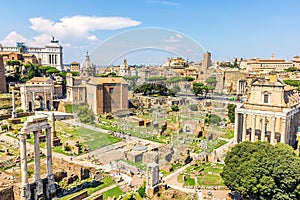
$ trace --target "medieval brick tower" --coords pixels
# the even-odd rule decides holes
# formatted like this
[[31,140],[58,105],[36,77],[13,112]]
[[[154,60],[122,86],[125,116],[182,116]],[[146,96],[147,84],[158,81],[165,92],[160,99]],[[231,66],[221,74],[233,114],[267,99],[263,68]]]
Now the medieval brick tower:
[[2,56],[0,54],[0,92],[4,93],[6,92],[6,88],[5,73],[5,69]]

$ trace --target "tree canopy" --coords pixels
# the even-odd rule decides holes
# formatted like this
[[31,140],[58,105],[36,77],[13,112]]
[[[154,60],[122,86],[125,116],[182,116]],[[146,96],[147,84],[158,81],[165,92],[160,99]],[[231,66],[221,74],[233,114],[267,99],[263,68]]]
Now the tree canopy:
[[199,94],[202,95],[204,94],[205,96],[208,92],[209,88],[205,85],[203,83],[197,82],[193,82],[192,91],[197,97]]
[[231,123],[234,123],[235,119],[235,111],[236,105],[234,104],[228,104],[227,106],[228,112],[228,116]]
[[293,150],[289,145],[278,143],[274,146],[266,142],[258,141],[254,143],[247,141],[234,146],[230,152],[226,155],[225,162],[225,166],[221,175],[227,187],[232,190],[236,191],[242,195],[244,199],[276,199],[293,200],[300,199],[300,159],[295,154]]

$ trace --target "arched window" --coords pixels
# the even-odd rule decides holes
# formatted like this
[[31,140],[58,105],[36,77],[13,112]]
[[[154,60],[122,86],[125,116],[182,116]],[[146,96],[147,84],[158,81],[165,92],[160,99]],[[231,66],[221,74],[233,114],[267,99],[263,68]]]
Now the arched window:
[[270,94],[268,92],[264,92],[263,95],[263,103],[270,103]]

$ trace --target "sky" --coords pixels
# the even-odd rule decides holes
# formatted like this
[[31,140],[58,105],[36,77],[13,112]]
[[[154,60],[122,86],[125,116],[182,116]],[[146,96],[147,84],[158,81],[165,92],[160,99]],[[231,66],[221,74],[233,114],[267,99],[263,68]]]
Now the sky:
[[[13,4],[9,1],[1,1],[1,16],[0,43],[4,46],[15,46],[16,42],[24,42],[28,46],[43,46],[50,42],[52,34],[64,48],[64,64],[74,61],[82,62],[86,53],[90,53],[92,58],[98,65],[113,64],[120,64],[125,56],[129,64],[150,64],[161,63],[169,56],[181,56],[191,61],[200,62],[205,51],[211,52],[212,60],[231,60],[235,58],[270,58],[273,53],[276,58],[282,58],[290,60],[296,55],[300,55],[300,16],[299,11],[300,1],[294,0],[183,0],[62,0],[41,1],[37,0],[15,0]],[[109,58],[109,59],[100,63],[103,58]]]

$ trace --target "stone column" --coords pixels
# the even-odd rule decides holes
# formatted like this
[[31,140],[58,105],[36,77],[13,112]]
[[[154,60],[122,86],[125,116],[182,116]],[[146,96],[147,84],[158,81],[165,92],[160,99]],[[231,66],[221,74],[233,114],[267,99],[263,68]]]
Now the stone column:
[[21,167],[21,177],[22,175],[21,184],[21,188],[20,199],[22,200],[26,200],[30,199],[30,190],[28,182],[28,177],[27,160],[26,141],[27,135],[25,134],[27,134],[26,130],[22,130],[20,134],[20,149]]
[[276,119],[275,117],[272,117],[271,122],[271,130],[270,143],[273,144],[275,143],[275,127],[276,123],[275,125]]
[[47,105],[47,95],[44,91],[43,95],[44,103],[44,110],[48,110]]
[[16,118],[17,116],[16,117],[15,106],[15,98],[14,87],[12,90],[12,119]]
[[265,130],[266,124],[265,126],[266,122],[266,117],[264,116],[262,116],[263,120],[262,118],[262,124],[261,137],[261,141],[265,141]]
[[242,137],[242,141],[246,141],[246,137],[247,123],[247,115],[245,112],[243,115],[243,130]]
[[50,96],[51,94],[49,104],[50,104],[49,107],[50,105],[50,110],[54,110],[53,103],[53,91],[51,87],[51,91]]
[[285,135],[286,137],[286,119],[282,118],[281,121],[281,135],[280,142],[283,143],[287,143],[285,142],[286,138]]
[[47,158],[47,177],[48,181],[47,190],[47,195],[48,199],[52,199],[56,194],[55,194],[56,192],[54,182],[54,176],[52,170],[52,149],[51,132],[51,127],[49,126],[46,130],[46,138]]
[[256,121],[256,115],[254,114],[252,114],[252,121],[251,136],[251,142],[255,142],[255,135]]
[[238,121],[239,114],[237,113],[235,113],[235,122],[234,137],[234,142],[236,145],[239,141],[238,140],[238,135],[240,134],[239,131],[239,122],[238,124],[239,120]]
[[32,132],[34,133],[34,177],[36,185],[35,198],[36,199],[38,199],[42,197],[43,195],[43,186],[40,174],[40,149],[39,136],[41,131],[36,131]]
[[32,112],[35,112],[35,92],[32,92]]

